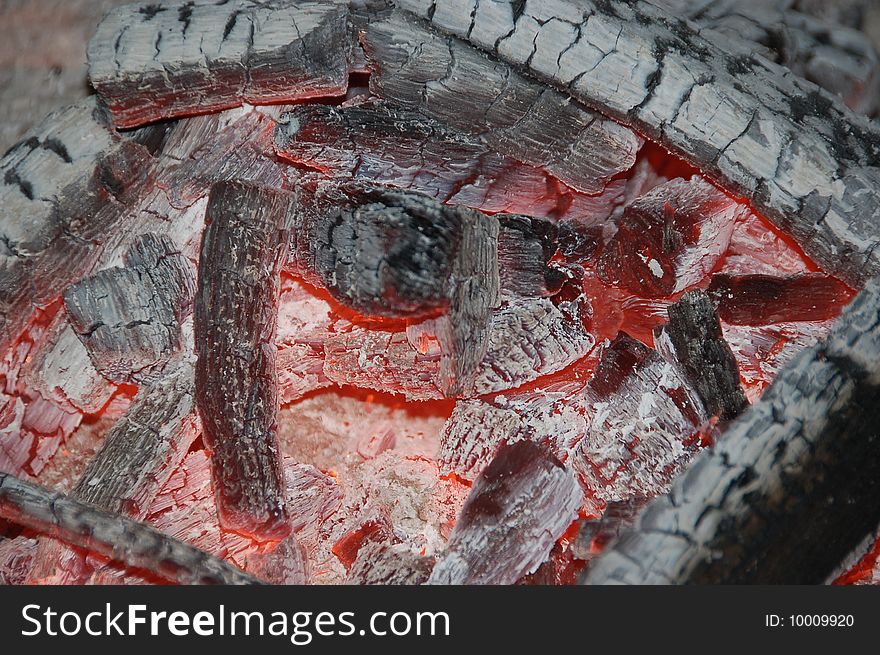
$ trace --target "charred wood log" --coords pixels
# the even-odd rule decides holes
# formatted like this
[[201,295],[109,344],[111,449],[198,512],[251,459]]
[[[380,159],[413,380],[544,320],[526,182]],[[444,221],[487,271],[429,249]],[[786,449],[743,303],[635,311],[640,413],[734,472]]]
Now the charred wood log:
[[163,119],[215,111],[247,103],[266,104],[346,94],[352,42],[347,7],[341,3],[236,0],[220,3],[201,0],[166,4],[133,4],[115,8],[104,18],[88,47],[90,81],[109,108],[118,127],[131,127]]
[[429,579],[428,584],[512,584],[524,575],[533,571],[545,560],[554,543],[576,517],[582,494],[573,475],[554,457],[539,445],[525,441],[501,448],[493,461],[476,480],[450,537],[446,550],[439,558]]
[[740,380],[739,370],[734,354],[723,336],[720,322],[711,299],[703,291],[692,291],[685,294],[682,299],[668,308],[669,324],[660,332],[660,340],[669,339],[675,358],[681,365],[689,381],[693,384],[709,414],[725,420],[735,419],[748,405]]
[[196,399],[204,430],[203,438],[211,451],[219,516],[223,527],[266,540],[278,540],[290,532],[285,500],[285,487],[276,432],[277,392],[275,338],[280,270],[287,252],[289,234],[288,217],[289,198],[285,194],[234,183],[221,183],[212,188],[206,216],[209,223],[203,235],[195,310],[196,364]]
[[256,584],[257,580],[221,560],[168,536],[149,526],[94,507],[0,472],[0,516],[28,528],[54,536],[67,542],[93,551],[136,568],[146,569],[166,579],[182,584]]
[[880,508],[875,501],[880,490],[880,461],[878,457],[878,348],[880,341],[880,283],[872,281],[844,312],[824,342],[801,353],[776,379],[762,399],[728,427],[722,441],[702,453],[666,496],[657,499],[640,516],[635,529],[626,533],[595,563],[586,579],[587,583],[820,583],[880,522]]
[[152,234],[140,236],[126,255],[125,266],[106,269],[69,287],[64,294],[64,302],[74,329],[87,348],[95,367],[106,377],[116,382],[148,382],[181,346],[181,324],[184,317],[191,312],[195,281],[193,266],[179,251],[168,237]]
[[398,0],[397,5],[429,19],[434,26],[464,39],[492,55],[563,90],[576,99],[634,127],[705,171],[730,191],[749,198],[765,216],[791,235],[823,269],[857,286],[879,271],[878,243],[880,207],[880,131],[866,118],[855,114],[830,95],[758,55],[742,56],[717,33],[710,40],[700,36],[698,27],[641,0],[622,3],[576,2],[569,0],[479,3],[472,0]]
[[[402,108],[417,111],[452,128],[476,137],[493,150],[546,171],[572,188],[588,194],[599,193],[613,176],[632,167],[642,141],[632,130],[599,115],[558,92],[531,81],[503,62],[490,59],[475,49],[459,41],[431,31],[399,14],[367,25],[364,39],[367,55],[374,64],[369,86],[373,93]],[[473,5],[459,4],[453,11],[471,12]]]

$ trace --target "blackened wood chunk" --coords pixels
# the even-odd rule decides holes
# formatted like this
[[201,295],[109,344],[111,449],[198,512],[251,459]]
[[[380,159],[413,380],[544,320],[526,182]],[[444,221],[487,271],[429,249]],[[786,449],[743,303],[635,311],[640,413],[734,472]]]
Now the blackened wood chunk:
[[95,507],[0,472],[0,517],[90,551],[95,552],[132,567],[144,569],[170,581],[182,584],[254,584],[258,581],[233,566],[194,547],[166,535],[150,526]]
[[445,206],[421,196],[376,190],[360,195],[357,207],[340,209],[314,222],[309,233],[314,269],[324,286],[340,301],[358,311],[369,315],[410,317],[434,313],[449,305],[449,289],[456,260],[460,253],[464,254],[462,233],[469,214],[465,210]]
[[748,403],[741,385],[738,366],[734,354],[723,336],[720,322],[713,303],[707,294],[701,291],[693,291],[685,294],[681,300],[668,308],[669,324],[662,331],[671,341],[676,357],[687,377],[699,394],[707,411],[712,415],[727,421],[734,418],[746,408]]
[[285,487],[276,432],[277,390],[275,334],[281,267],[286,258],[289,235],[288,220],[289,198],[285,193],[237,183],[220,183],[211,188],[206,215],[208,225],[203,234],[195,309],[196,364],[196,399],[204,430],[203,438],[211,453],[219,517],[222,527],[250,535],[260,540],[276,540],[285,537],[290,529],[285,503]]
[[576,517],[582,498],[582,493],[573,475],[554,457],[539,445],[526,441],[503,447],[475,481],[447,544],[447,548],[439,558],[429,580],[429,584],[512,584],[524,575],[533,572],[547,557],[554,543]]
[[382,103],[370,103],[341,107],[303,105],[282,116],[275,135],[275,149],[281,157],[337,176],[367,183],[383,184],[424,194],[448,204],[462,205],[488,212],[508,212],[535,215],[548,215],[561,210],[561,206],[572,203],[573,191],[543,170],[498,153],[477,138],[453,129],[414,111],[395,108]]
[[200,0],[157,5],[133,4],[115,8],[104,18],[88,47],[89,73],[92,85],[111,110],[117,127],[132,127],[167,118],[211,112],[247,103],[266,104],[346,94],[352,38],[346,5],[339,3],[239,0],[219,3]]
[[[375,64],[369,87],[376,95],[407,109],[415,110],[448,126],[478,137],[494,150],[546,171],[571,187],[585,193],[599,193],[613,176],[631,168],[642,140],[630,129],[603,117],[570,99],[564,94],[531,81],[503,62],[489,58],[468,44],[439,34],[397,12],[387,19],[369,23],[364,38],[367,55]],[[454,7],[466,17],[474,7],[473,3]]]
[[162,379],[151,385],[142,387],[125,415],[112,426],[99,450],[90,462],[71,494],[75,498],[113,512],[142,519],[150,503],[183,459],[196,436],[193,378],[193,364],[188,358],[169,365]]
[[498,260],[502,290],[507,294],[529,298],[552,295],[560,290],[566,278],[565,272],[550,266],[550,261],[557,252],[559,228],[551,221],[506,214],[499,214]]
[[[689,161],[735,195],[748,198],[762,214],[791,235],[821,268],[857,287],[880,271],[880,130],[872,121],[849,110],[840,100],[761,57],[745,58],[720,39],[702,35],[695,26],[644,0],[619,3],[586,0],[516,0],[487,2],[399,0],[396,4],[512,66],[520,67],[549,85],[567,90],[571,97],[629,125]],[[443,79],[432,69],[429,80]]]
[[638,295],[645,297],[667,297],[695,285],[708,275],[728,247],[736,220],[748,212],[747,207],[738,203],[704,180],[694,178],[689,181],[678,179],[659,186],[640,197],[626,208],[617,222],[617,232],[603,252],[600,262],[600,274],[606,282],[617,284]]
[[72,326],[87,349],[94,365],[107,378],[119,383],[151,381],[158,371],[181,346],[181,321],[191,312],[195,285],[195,273],[192,265],[168,237],[150,233],[140,236],[125,255],[125,266],[106,269],[69,287],[64,294],[64,301]]
[[715,274],[707,291],[718,304],[719,315],[726,323],[740,325],[760,325],[796,321],[819,321],[835,318],[854,295],[853,291],[839,280],[820,273],[807,273],[786,277],[776,277],[762,274],[740,275]]
[[588,583],[710,583],[817,584],[823,582],[846,555],[876,529],[880,516],[876,500],[880,491],[880,437],[876,429],[880,405],[880,282],[872,280],[837,320],[825,342],[804,351],[780,373],[761,399],[727,428],[723,438],[712,448],[703,451],[667,495],[657,499],[641,514],[634,529],[624,534],[593,566]]

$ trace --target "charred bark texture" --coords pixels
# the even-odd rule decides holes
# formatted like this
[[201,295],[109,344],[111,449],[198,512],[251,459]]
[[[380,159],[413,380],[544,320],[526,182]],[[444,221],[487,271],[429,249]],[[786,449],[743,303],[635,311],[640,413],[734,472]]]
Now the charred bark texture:
[[880,340],[880,284],[872,280],[837,321],[826,341],[805,351],[779,374],[763,399],[730,425],[720,443],[702,453],[667,495],[656,500],[641,515],[634,530],[627,533],[596,562],[586,579],[587,583],[821,583],[838,564],[880,522],[880,507],[876,502],[880,488],[880,463],[876,423],[880,416],[880,372],[878,368]]
[[126,255],[125,266],[106,269],[68,288],[64,294],[65,306],[74,329],[88,350],[95,367],[106,377],[116,382],[149,382],[181,346],[181,321],[191,312],[195,282],[193,266],[179,251],[168,237],[154,234],[140,236]]
[[275,339],[280,269],[286,258],[289,234],[288,219],[289,198],[285,193],[234,183],[220,183],[211,189],[206,216],[208,225],[203,235],[195,310],[196,364],[196,399],[204,430],[203,438],[211,452],[219,518],[223,527],[265,540],[278,540],[290,532],[285,502],[285,487],[276,432],[277,392]]
[[693,384],[709,414],[726,421],[736,417],[749,405],[741,385],[738,366],[732,350],[723,337],[720,321],[710,298],[704,291],[692,291],[685,294],[681,300],[668,308],[669,322],[661,334],[670,340],[676,359],[681,365],[689,381]]
[[352,42],[346,4],[339,3],[235,0],[221,3],[202,0],[164,4],[133,4],[116,8],[102,21],[88,48],[90,82],[111,110],[117,127],[132,127],[157,120],[215,111],[247,103],[266,104],[346,94]]
[[708,173],[731,192],[748,197],[765,216],[791,235],[821,267],[858,287],[880,270],[880,167],[880,130],[866,118],[855,114],[829,94],[758,55],[743,56],[719,34],[702,37],[697,26],[641,0],[614,3],[564,0],[511,2],[480,2],[476,0],[398,0],[397,5],[431,21],[435,27],[464,39],[492,55],[616,119],[630,124]]
[[54,536],[76,546],[88,549],[136,568],[145,569],[171,581],[183,584],[258,584],[257,580],[219,559],[162,533],[148,525],[102,510],[0,472],[0,516],[28,528]]

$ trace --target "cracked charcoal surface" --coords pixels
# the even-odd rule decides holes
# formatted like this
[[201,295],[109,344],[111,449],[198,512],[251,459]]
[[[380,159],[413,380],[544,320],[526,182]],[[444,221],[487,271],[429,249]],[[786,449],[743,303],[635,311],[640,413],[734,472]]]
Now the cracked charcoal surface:
[[361,548],[356,559],[348,573],[345,584],[360,585],[421,585],[427,582],[435,564],[434,558],[416,555],[404,546],[373,542],[365,545]]
[[[442,202],[469,207],[490,213],[505,212],[542,217],[586,214],[587,199],[542,169],[495,152],[491,146],[470,135],[446,127],[440,122],[413,111],[398,109],[382,103],[366,103],[338,108],[318,105],[303,105],[283,116],[275,137],[275,147],[280,156],[297,163],[318,168],[332,175],[372,183],[384,184],[425,194]],[[609,203],[607,217],[615,205]]]
[[656,3],[676,16],[692,20],[702,28],[720,33],[732,44],[739,45],[744,58],[754,52],[839,96],[853,110],[873,116],[878,108],[880,75],[877,52],[869,37],[856,29],[813,17],[789,0],[713,0],[709,2],[689,0],[665,0]]
[[177,249],[171,239],[161,235],[147,234],[140,237],[126,254],[126,266],[106,269],[69,287],[64,294],[65,307],[74,329],[89,351],[92,361],[100,372],[115,382],[151,381],[156,374],[154,370],[165,364],[174,352],[181,348],[181,320],[191,312],[195,285],[195,272],[191,263]]
[[800,353],[787,369],[782,370],[762,399],[730,426],[717,446],[702,453],[666,496],[657,499],[640,516],[635,528],[626,534],[594,564],[586,579],[587,583],[821,583],[841,560],[875,529],[880,516],[876,503],[880,466],[876,456],[878,435],[872,427],[877,419],[880,283],[873,280],[843,313],[825,341]]
[[474,482],[471,492],[462,509],[445,551],[440,555],[428,581],[429,584],[512,584],[525,574],[533,572],[546,558],[556,540],[576,517],[583,496],[571,472],[541,446],[525,441],[502,448],[489,465]]
[[529,80],[504,63],[489,59],[477,50],[459,41],[433,33],[399,13],[367,25],[364,40],[367,56],[374,64],[369,86],[374,94],[405,109],[415,110],[450,127],[477,137],[493,150],[546,171],[573,189],[590,194],[599,193],[613,176],[632,167],[642,140],[628,128],[602,117],[560,93]]
[[758,55],[743,59],[717,32],[704,39],[694,26],[647,2],[606,3],[563,0],[484,2],[469,0],[398,0],[397,5],[429,19],[436,27],[463,38],[514,67],[518,67],[567,92],[575,98],[633,126],[705,171],[731,192],[747,197],[769,220],[788,232],[823,269],[858,287],[879,270],[878,245],[880,206],[880,132],[868,119],[852,112],[835,98]]
[[339,3],[235,0],[221,4],[203,1],[166,3],[153,12],[148,4],[132,4],[114,9],[102,21],[88,47],[90,82],[108,106],[118,127],[132,127],[162,119],[215,111],[248,103],[267,104],[346,94],[352,40],[346,5]]
[[196,401],[204,429],[203,437],[212,454],[218,511],[222,527],[272,541],[285,537],[290,529],[285,503],[283,475],[276,434],[277,391],[275,339],[280,270],[287,253],[289,232],[288,217],[289,200],[286,194],[236,183],[223,183],[213,186],[206,213],[208,224],[203,235],[195,309],[196,363]]
[[701,291],[693,291],[685,294],[679,301],[668,308],[669,324],[663,330],[663,335],[669,339],[676,358],[681,364],[687,377],[699,394],[709,414],[725,420],[733,419],[749,405],[740,383],[740,374],[734,354],[724,338],[720,322],[714,306],[708,295]]
[[182,584],[254,584],[256,580],[227,563],[173,538],[149,526],[91,506],[0,472],[0,516],[32,529],[50,534],[70,543],[96,552],[134,567],[149,570],[163,578]]

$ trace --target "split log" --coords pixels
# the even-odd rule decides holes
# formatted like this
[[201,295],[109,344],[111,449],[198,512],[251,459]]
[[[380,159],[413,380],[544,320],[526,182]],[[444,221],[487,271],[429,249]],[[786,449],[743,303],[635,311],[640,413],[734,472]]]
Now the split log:
[[680,363],[688,379],[696,390],[709,414],[725,421],[735,418],[747,407],[748,403],[740,382],[740,374],[734,354],[723,336],[720,322],[712,301],[706,293],[701,291],[692,291],[685,294],[682,299],[668,308],[669,324],[662,329],[656,341],[661,342],[668,339],[676,361]]
[[285,194],[234,183],[221,183],[212,188],[206,215],[208,225],[203,235],[195,310],[196,366],[196,398],[206,444],[211,452],[221,526],[264,540],[280,540],[291,531],[286,509],[284,480],[276,432],[277,392],[275,338],[280,270],[286,256],[289,236],[288,215],[289,199]]
[[[642,141],[632,130],[597,114],[560,93],[529,80],[501,61],[493,60],[466,44],[430,31],[398,14],[372,22],[366,28],[364,40],[367,55],[374,65],[369,87],[373,93],[399,107],[417,111],[452,128],[476,137],[493,150],[546,171],[570,187],[586,194],[598,194],[612,177],[631,168]],[[465,17],[473,6],[457,8]]]
[[841,561],[880,523],[880,463],[876,423],[880,416],[880,355],[880,282],[873,280],[843,313],[824,342],[801,353],[775,380],[763,397],[728,428],[716,447],[705,450],[665,496],[657,499],[641,515],[634,530],[623,535],[591,568],[586,583],[755,583],[815,584],[823,582]]
[[90,82],[108,106],[118,127],[133,127],[158,120],[220,110],[245,104],[270,104],[326,96],[346,95],[352,41],[346,5],[339,3],[236,0],[220,3],[201,0],[163,4],[133,4],[115,8],[105,17],[88,46]]
[[524,575],[533,572],[546,558],[554,543],[576,517],[582,494],[571,472],[542,447],[530,442],[521,442],[501,449],[493,461],[476,480],[450,536],[446,550],[439,558],[428,580],[428,584],[512,584]]
[[195,272],[191,264],[168,237],[153,234],[139,236],[125,256],[125,266],[106,269],[69,287],[64,293],[64,302],[74,329],[87,348],[95,367],[106,377],[118,383],[150,381],[156,373],[181,346],[181,324],[184,317],[191,312],[194,292]]
[[880,270],[880,224],[880,131],[871,121],[850,111],[838,99],[758,55],[737,55],[722,36],[701,37],[698,27],[642,0],[615,3],[563,0],[480,2],[473,0],[398,0],[395,4],[428,19],[439,28],[464,39],[492,55],[569,93],[572,97],[632,126],[704,171],[734,194],[748,198],[769,220],[790,234],[823,269],[858,287]]
[[258,584],[257,580],[225,562],[160,532],[152,527],[91,506],[0,472],[0,516],[30,529],[51,535],[72,544],[95,552],[133,567],[145,569],[171,581],[183,584]]

